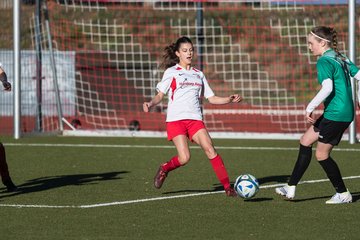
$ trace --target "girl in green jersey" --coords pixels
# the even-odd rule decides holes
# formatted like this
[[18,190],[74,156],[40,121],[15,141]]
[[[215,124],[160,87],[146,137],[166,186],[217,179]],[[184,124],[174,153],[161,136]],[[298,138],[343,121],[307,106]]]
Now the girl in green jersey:
[[[0,141],[0,173],[1,179],[3,183],[6,187],[9,192],[11,192],[17,190],[17,188],[13,182],[12,181],[10,176],[6,159],[6,156],[5,149],[2,143]],[[7,80],[7,76],[4,70],[3,71],[2,63],[0,63],[0,82],[2,83],[4,91],[11,91],[11,85]]]
[[[327,204],[333,204],[348,203],[352,202],[352,195],[345,186],[338,166],[335,161],[331,158],[330,154],[334,146],[338,145],[344,132],[353,120],[354,116],[354,106],[352,96],[352,91],[350,77],[360,80],[360,73],[358,68],[346,57],[340,53],[337,48],[337,32],[332,28],[323,26],[319,26],[312,29],[308,36],[308,45],[310,50],[315,56],[319,56],[316,66],[318,82],[321,86],[320,90],[307,106],[305,115],[307,122],[312,124],[300,139],[300,145],[298,157],[288,184],[282,187],[276,188],[276,193],[286,197],[288,199],[294,199],[296,186],[308,167],[312,156],[312,145],[317,142],[316,152],[315,154],[318,161],[324,170],[335,189],[336,193],[330,200],[326,201]],[[312,112],[323,102],[324,104],[324,114],[317,119],[313,119]]]

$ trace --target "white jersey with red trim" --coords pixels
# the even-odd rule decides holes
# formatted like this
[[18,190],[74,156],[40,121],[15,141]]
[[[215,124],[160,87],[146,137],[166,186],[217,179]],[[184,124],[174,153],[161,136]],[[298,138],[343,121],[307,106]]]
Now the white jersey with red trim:
[[164,73],[162,80],[157,85],[157,91],[168,94],[168,105],[166,122],[169,122],[186,119],[199,120],[203,120],[200,100],[202,93],[206,99],[215,95],[208,83],[204,75],[201,71],[192,67],[189,71],[177,64],[176,65],[167,69]]

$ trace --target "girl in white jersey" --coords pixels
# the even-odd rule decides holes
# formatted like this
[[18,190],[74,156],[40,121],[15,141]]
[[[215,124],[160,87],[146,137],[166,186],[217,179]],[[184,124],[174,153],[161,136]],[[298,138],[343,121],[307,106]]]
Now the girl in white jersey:
[[[330,154],[334,146],[338,145],[344,132],[353,120],[354,116],[354,108],[350,78],[350,76],[360,80],[360,71],[350,60],[337,51],[337,36],[336,31],[332,28],[323,26],[319,26],[312,29],[308,37],[309,50],[315,55],[320,57],[317,62],[318,81],[321,85],[321,89],[308,105],[306,109],[306,120],[313,125],[307,130],[300,140],[300,147],[298,157],[288,184],[282,187],[276,188],[276,193],[284,196],[289,199],[294,199],[296,186],[307,169],[311,160],[312,154],[312,145],[317,141],[316,153],[316,157],[335,189],[336,193],[326,204],[335,204],[348,203],[352,202],[352,196],[345,186],[340,170],[335,161],[331,158]],[[324,112],[322,116],[316,120],[312,117],[312,113],[315,108],[319,106],[324,101]]]
[[166,94],[168,94],[168,105],[166,122],[168,139],[173,142],[177,150],[177,155],[173,157],[167,162],[160,166],[154,178],[154,186],[160,189],[169,172],[188,163],[190,159],[190,153],[187,138],[201,146],[212,165],[213,169],[224,188],[227,196],[236,196],[235,192],[231,186],[227,172],[221,157],[215,150],[211,139],[203,122],[200,100],[202,94],[212,104],[219,104],[238,103],[243,99],[238,94],[234,94],[227,97],[222,97],[216,96],[210,87],[203,73],[191,66],[194,53],[194,48],[190,39],[186,37],[181,37],[173,44],[165,48],[164,60],[162,66],[166,68],[162,80],[157,85],[157,89],[158,93],[148,102],[144,102],[143,107],[144,112],[148,112],[150,108],[160,103]]
[[[17,188],[12,181],[9,174],[8,166],[6,160],[6,156],[5,149],[2,143],[0,141],[0,173],[3,184],[7,187],[8,192],[15,191]],[[2,84],[5,91],[11,91],[11,85],[7,80],[7,76],[4,70],[3,69],[1,62],[0,65],[0,80]]]

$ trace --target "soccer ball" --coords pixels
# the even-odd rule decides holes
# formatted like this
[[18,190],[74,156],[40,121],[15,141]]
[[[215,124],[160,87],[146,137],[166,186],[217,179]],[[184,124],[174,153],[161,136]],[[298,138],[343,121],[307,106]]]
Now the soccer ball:
[[244,174],[239,176],[238,176],[235,182],[234,187],[235,190],[239,196],[245,199],[249,199],[255,196],[256,194],[259,190],[259,183],[258,181],[253,175],[249,174]]

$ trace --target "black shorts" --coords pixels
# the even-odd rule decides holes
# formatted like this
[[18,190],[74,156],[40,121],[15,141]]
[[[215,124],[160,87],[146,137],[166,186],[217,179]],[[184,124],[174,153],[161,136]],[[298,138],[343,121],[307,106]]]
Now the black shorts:
[[327,143],[332,145],[334,146],[338,145],[341,139],[343,134],[348,127],[351,123],[352,122],[344,122],[334,121],[326,119],[323,115],[321,115],[314,124],[314,128],[315,132],[319,132],[319,136],[318,141],[323,143]]

